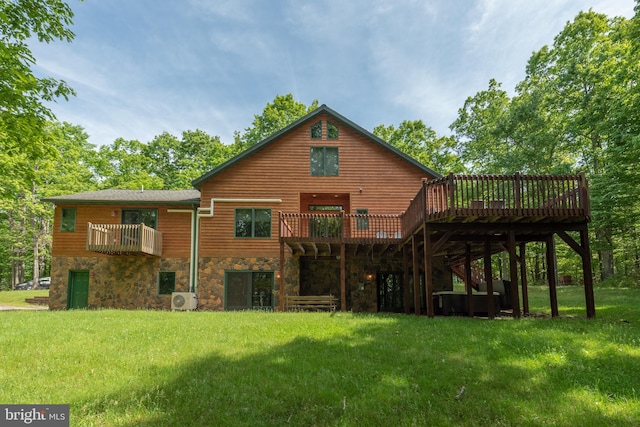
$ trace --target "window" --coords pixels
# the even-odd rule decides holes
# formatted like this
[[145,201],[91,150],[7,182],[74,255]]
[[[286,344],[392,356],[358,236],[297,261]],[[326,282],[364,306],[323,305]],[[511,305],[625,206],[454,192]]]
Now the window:
[[273,272],[234,272],[226,272],[225,283],[225,310],[241,310],[254,309],[271,310],[273,307],[273,287],[274,277]]
[[171,293],[175,291],[176,273],[172,271],[161,271],[158,275],[158,295],[171,295]]
[[271,238],[271,228],[272,218],[271,209],[239,208],[235,210],[235,237],[248,238]]
[[334,123],[327,122],[327,139],[338,139],[338,129],[337,125],[332,124]]
[[122,224],[137,224],[144,223],[145,225],[154,229],[157,229],[157,218],[158,214],[157,209],[122,209]]
[[311,126],[310,131],[310,137],[313,139],[321,139],[322,137],[322,122],[320,121]]
[[[368,218],[361,217],[357,217],[356,222],[356,226],[357,230],[368,230],[369,228],[369,222]],[[359,215],[368,215],[368,209],[364,208],[360,208],[362,209],[356,209],[356,214]]]
[[75,232],[76,224],[76,208],[62,208],[61,221],[61,232]]
[[311,147],[310,156],[310,167],[312,176],[338,176],[339,168],[338,161],[339,157],[338,152],[338,147]]

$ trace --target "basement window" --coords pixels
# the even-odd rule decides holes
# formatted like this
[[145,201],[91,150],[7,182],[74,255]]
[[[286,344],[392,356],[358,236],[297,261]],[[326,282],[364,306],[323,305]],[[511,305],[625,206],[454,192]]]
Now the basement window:
[[158,295],[171,295],[175,290],[176,276],[176,272],[172,271],[161,271],[158,275]]

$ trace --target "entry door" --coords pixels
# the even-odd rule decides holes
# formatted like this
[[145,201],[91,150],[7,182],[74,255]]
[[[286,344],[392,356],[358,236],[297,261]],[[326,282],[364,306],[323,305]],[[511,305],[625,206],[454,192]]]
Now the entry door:
[[88,304],[89,276],[89,271],[71,271],[69,274],[68,299],[67,309],[87,308]]
[[227,272],[225,283],[225,310],[245,310],[256,309],[271,310],[273,307],[272,297],[273,291],[273,272]]

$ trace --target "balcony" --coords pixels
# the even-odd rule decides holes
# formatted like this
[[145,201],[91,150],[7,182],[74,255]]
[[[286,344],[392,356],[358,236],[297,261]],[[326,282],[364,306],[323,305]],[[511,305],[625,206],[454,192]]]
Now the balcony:
[[459,223],[484,225],[490,223],[515,223],[522,227],[535,230],[537,223],[580,223],[589,221],[590,213],[587,183],[583,175],[536,176],[532,175],[450,175],[437,180],[426,181],[403,213],[396,215],[367,215],[340,213],[334,214],[280,213],[280,240],[290,246],[297,246],[303,253],[301,244],[336,244],[340,243],[369,245],[374,244],[389,245],[402,243],[425,223]]
[[143,224],[96,224],[88,223],[87,240],[86,248],[89,251],[113,255],[142,255],[161,256],[162,252],[162,233],[154,229]]

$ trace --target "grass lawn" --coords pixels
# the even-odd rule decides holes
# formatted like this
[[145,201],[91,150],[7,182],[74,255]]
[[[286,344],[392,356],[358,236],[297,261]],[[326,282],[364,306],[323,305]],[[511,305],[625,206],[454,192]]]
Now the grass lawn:
[[37,290],[15,291],[12,290],[8,291],[0,291],[0,305],[6,306],[21,307],[29,307],[34,306],[25,301],[26,298],[32,298],[35,296],[48,296],[49,290],[45,289],[43,290]]
[[[640,425],[640,289],[596,289],[597,319],[586,320],[581,287],[560,287],[558,295],[561,318],[498,319],[494,320],[338,313],[99,311],[29,312],[0,312],[0,403],[70,403],[72,426],[257,426],[261,425],[328,426],[543,426],[579,426]],[[547,288],[530,288],[531,311],[548,311]]]

